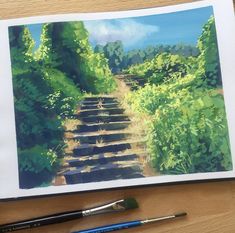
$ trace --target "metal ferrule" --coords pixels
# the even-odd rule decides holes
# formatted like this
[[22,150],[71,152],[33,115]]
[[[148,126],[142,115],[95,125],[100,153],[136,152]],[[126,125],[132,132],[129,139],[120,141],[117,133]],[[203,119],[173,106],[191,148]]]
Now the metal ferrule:
[[101,206],[89,209],[82,211],[82,214],[85,218],[85,216],[89,216],[94,215],[107,213],[114,212],[118,212],[126,210],[124,209],[126,208],[122,205],[124,202],[124,200],[120,200]]
[[175,217],[173,214],[172,216],[168,216],[155,218],[143,220],[142,219],[141,224],[145,224],[152,223],[156,222],[170,219],[175,218]]

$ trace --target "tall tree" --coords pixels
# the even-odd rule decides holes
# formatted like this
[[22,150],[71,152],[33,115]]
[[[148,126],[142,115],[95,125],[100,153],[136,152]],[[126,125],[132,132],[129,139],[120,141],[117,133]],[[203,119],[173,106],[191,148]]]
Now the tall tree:
[[104,46],[98,44],[98,45],[95,46],[94,51],[96,53],[104,53]]
[[[54,92],[43,77],[43,74],[39,68],[33,57],[32,51],[34,44],[34,42],[27,27],[21,26],[16,27],[10,27],[9,32],[11,56],[12,67],[13,85],[15,108],[15,113],[19,168],[20,186],[28,188],[33,187],[40,184],[48,179],[53,172],[57,164],[57,151],[55,149],[62,140],[62,127],[61,122],[55,115],[48,102],[48,95]],[[47,178],[42,180],[42,177]]]
[[58,69],[65,73],[81,90],[96,93],[105,93],[111,91],[115,88],[115,83],[108,66],[108,64],[103,54],[98,53],[94,53],[92,48],[89,43],[88,38],[88,33],[84,26],[83,22],[67,22],[61,23],[45,24],[43,31],[43,38],[45,38],[39,50],[41,55],[41,60],[46,61],[48,57],[52,59],[52,64]]
[[215,20],[213,16],[211,16],[207,23],[204,25],[202,34],[199,39],[198,42],[198,48],[200,51],[200,55],[198,59],[199,63],[199,75],[205,80],[206,84],[213,87],[220,86],[222,85],[221,74],[219,57],[217,41],[216,29],[215,24]]
[[106,44],[103,48],[105,57],[107,58],[109,62],[109,66],[111,69],[113,73],[118,73],[120,72],[122,68],[122,64],[124,55],[124,50],[123,45],[121,41],[116,41],[114,42],[110,42]]

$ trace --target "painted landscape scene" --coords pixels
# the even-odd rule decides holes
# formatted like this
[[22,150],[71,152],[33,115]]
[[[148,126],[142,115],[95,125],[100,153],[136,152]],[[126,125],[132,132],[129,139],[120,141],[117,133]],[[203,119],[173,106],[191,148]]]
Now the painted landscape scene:
[[9,27],[9,34],[15,113],[19,174],[19,185],[21,189],[119,180],[172,175],[220,172],[233,170],[226,116],[215,21],[212,7],[205,7],[180,12],[125,18],[34,24]]

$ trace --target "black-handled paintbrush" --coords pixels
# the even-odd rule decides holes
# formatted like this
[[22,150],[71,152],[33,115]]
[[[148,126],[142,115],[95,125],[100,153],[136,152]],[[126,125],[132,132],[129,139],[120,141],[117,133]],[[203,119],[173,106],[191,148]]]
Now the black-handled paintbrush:
[[4,233],[18,230],[34,228],[34,227],[38,227],[46,225],[60,223],[80,218],[99,214],[110,213],[125,211],[125,210],[138,208],[138,204],[136,200],[133,198],[126,198],[128,199],[124,199],[100,206],[91,208],[90,209],[67,212],[66,212],[54,214],[40,217],[21,221],[2,225],[0,225],[0,233]]

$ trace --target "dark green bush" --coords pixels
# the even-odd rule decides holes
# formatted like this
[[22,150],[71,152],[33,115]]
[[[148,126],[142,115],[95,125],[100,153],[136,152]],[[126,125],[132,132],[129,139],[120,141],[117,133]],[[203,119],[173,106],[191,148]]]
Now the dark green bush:
[[47,145],[43,145],[41,146],[37,145],[29,149],[23,150],[18,149],[19,156],[20,172],[27,171],[32,172],[37,174],[46,171],[50,173],[53,173],[58,165],[57,154],[51,149],[47,150]]
[[214,17],[212,16],[206,24],[204,25],[202,34],[199,39],[198,42],[198,47],[200,51],[200,54],[198,58],[198,65],[199,67],[197,73],[205,82],[208,86],[213,87],[221,86],[222,84],[220,65],[218,49],[216,32],[215,21]]

